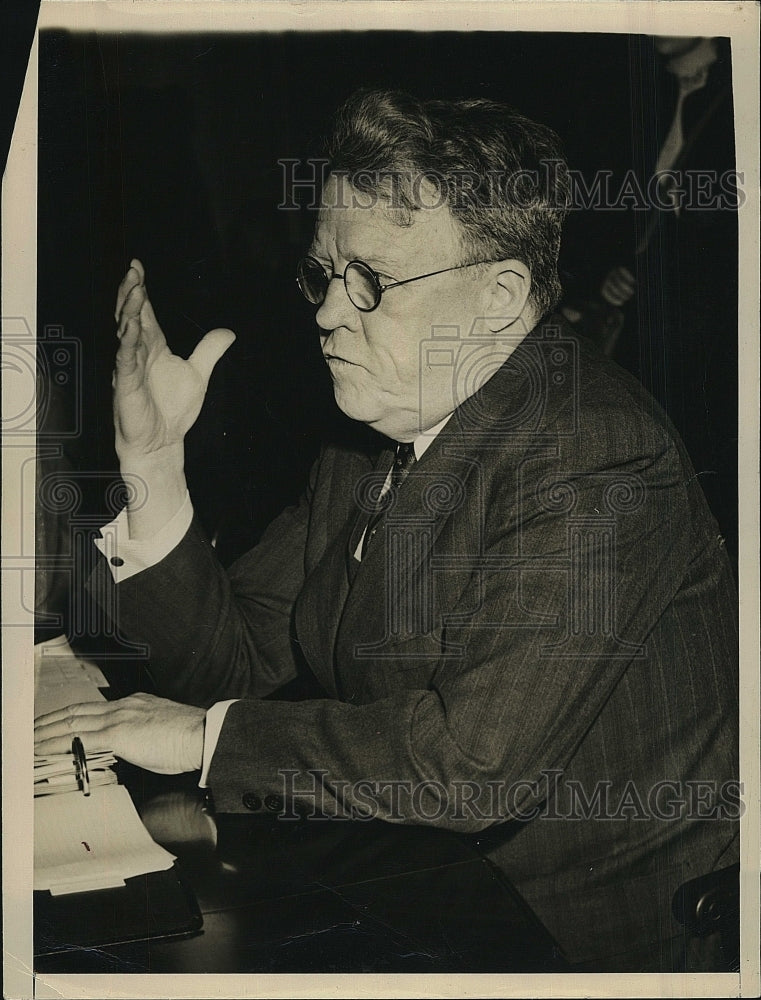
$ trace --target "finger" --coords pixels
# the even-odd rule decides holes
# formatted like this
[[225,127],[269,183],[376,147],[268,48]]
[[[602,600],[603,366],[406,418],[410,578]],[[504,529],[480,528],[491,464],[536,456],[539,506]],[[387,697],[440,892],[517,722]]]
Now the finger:
[[629,269],[622,266],[615,269],[609,276],[612,281],[620,288],[633,291],[636,286],[636,279]]
[[145,275],[142,263],[137,259],[133,259],[118,289],[115,310],[115,318],[118,324],[125,300],[135,286],[144,285]]
[[149,298],[146,292],[143,298],[140,313],[140,320],[145,331],[150,334],[164,338],[161,329],[154,312]]
[[[34,751],[35,755],[44,757],[59,754],[72,753],[72,734],[68,733],[61,735],[46,733],[43,738],[35,743]],[[92,754],[104,751],[113,752],[112,745],[113,740],[111,727],[98,731],[87,732],[82,730],[74,734],[80,737],[85,753]]]
[[114,315],[117,324],[120,322],[121,314],[126,298],[139,282],[135,269],[129,268],[119,285],[117,292]]
[[[126,348],[139,348],[142,344],[147,351],[157,350],[165,346],[166,342],[147,295],[145,288],[141,285],[134,288],[125,301],[122,311],[117,335]],[[129,349],[121,358],[122,364],[131,362],[134,356]]]
[[75,716],[97,716],[111,713],[112,707],[117,702],[97,701],[77,703],[37,716],[34,721],[35,729],[42,726]]
[[139,317],[130,317],[125,322],[123,328],[119,334],[120,344],[120,349],[123,347],[127,349],[136,348],[139,341],[142,329]]
[[125,302],[124,312],[130,317],[134,315],[139,321],[140,327],[140,338],[149,350],[160,348],[166,344],[166,340],[154,312],[144,284],[138,285]]
[[207,383],[216,364],[222,356],[235,340],[235,335],[231,330],[219,328],[208,332],[195,349],[189,359],[190,363]]
[[133,258],[130,262],[130,267],[134,269],[138,274],[140,283],[144,285],[145,283],[145,272],[144,267],[141,261],[137,258]]
[[163,700],[144,693],[139,692],[124,698],[111,701],[104,700],[72,704],[35,717],[35,733],[50,725],[60,726],[63,721],[69,728],[80,723],[88,732],[100,724],[112,724],[117,715],[127,709],[135,709],[143,711],[153,703]]
[[35,755],[46,756],[57,753],[67,753],[72,752],[74,737],[79,737],[87,751],[91,753],[99,751],[113,751],[113,727],[109,717],[83,715],[51,723],[35,729],[34,748]]
[[117,336],[121,337],[127,324],[131,320],[140,320],[143,306],[147,297],[144,286],[140,285],[135,285],[129,292],[124,301],[119,317],[119,322],[117,330]]
[[618,300],[617,304],[621,305],[628,301],[633,296],[633,289],[619,286],[615,290],[615,294]]
[[[73,713],[62,718],[44,723],[35,724],[34,735],[35,753],[42,754],[48,752],[45,748],[53,738],[61,744],[61,753],[71,750],[73,737],[100,733],[110,727],[110,716]],[[106,745],[98,749],[110,749]]]
[[131,318],[126,325],[124,331],[120,337],[119,347],[116,354],[113,380],[113,385],[116,386],[118,379],[131,375],[136,369],[138,364],[137,351],[141,338],[141,328],[139,320]]
[[618,293],[629,297],[633,294],[635,285],[625,279],[621,279],[616,282],[616,289]]
[[54,736],[68,735],[70,741],[72,736],[84,732],[95,732],[112,724],[113,720],[111,714],[95,714],[77,711],[53,720],[35,722],[34,731],[35,742]]
[[601,295],[604,300],[611,305],[617,306],[621,304],[621,300],[612,287],[608,284],[601,289]]

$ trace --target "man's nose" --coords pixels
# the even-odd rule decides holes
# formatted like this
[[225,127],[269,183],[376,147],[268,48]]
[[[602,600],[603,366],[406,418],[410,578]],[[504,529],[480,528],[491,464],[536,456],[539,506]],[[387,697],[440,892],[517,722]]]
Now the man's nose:
[[351,328],[355,327],[359,311],[348,297],[342,276],[334,275],[329,282],[325,297],[316,314],[316,322],[324,331],[331,331],[341,326]]

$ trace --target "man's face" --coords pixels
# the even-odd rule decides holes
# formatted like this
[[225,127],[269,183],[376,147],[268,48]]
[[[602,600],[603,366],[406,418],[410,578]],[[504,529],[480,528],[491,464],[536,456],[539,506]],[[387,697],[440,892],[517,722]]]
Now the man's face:
[[[331,372],[337,405],[350,417],[368,424],[394,440],[410,440],[448,415],[461,400],[453,398],[453,366],[428,363],[424,343],[432,338],[432,327],[449,339],[444,346],[458,348],[457,340],[466,338],[484,305],[483,282],[474,267],[434,276],[384,292],[376,310],[362,313],[349,299],[342,280],[331,280],[325,300],[315,315],[321,331],[321,347]],[[326,186],[310,254],[320,261],[329,276],[342,275],[348,262],[361,259],[379,274],[381,285],[457,265],[463,256],[457,228],[447,206],[418,210],[410,227],[397,226],[381,202],[368,207],[347,207],[355,194],[360,206],[369,204],[371,198],[331,178]]]

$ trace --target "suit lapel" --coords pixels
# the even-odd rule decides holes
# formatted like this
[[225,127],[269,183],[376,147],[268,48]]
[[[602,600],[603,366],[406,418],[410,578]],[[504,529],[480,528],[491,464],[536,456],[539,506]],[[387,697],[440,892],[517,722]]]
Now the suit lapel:
[[[431,603],[431,574],[423,568],[450,519],[464,503],[477,524],[470,524],[468,534],[457,539],[468,548],[467,555],[477,555],[482,540],[479,534],[485,521],[480,505],[484,502],[484,478],[504,449],[523,451],[529,441],[534,440],[545,415],[546,385],[536,358],[538,331],[529,335],[500,370],[475,394],[458,408],[408,476],[379,533],[360,564],[355,562],[354,577],[336,635],[336,661],[349,671],[357,657],[357,651],[378,644],[389,647],[407,635],[419,635],[436,624],[426,620],[426,609]],[[351,553],[355,550],[364,520],[351,538]],[[397,529],[389,552],[388,540]]]
[[306,564],[306,579],[295,604],[294,619],[296,634],[302,652],[314,674],[329,693],[337,696],[334,672],[334,654],[337,631],[351,582],[347,557],[350,537],[356,535],[357,525],[362,518],[355,499],[356,486],[372,474],[373,462],[367,454],[352,448],[332,447],[323,456],[312,502],[312,514]]
[[385,642],[398,626],[404,634],[406,625],[397,618],[408,612],[417,623],[417,609],[425,618],[424,595],[412,595],[411,591],[421,579],[422,567],[448,520],[463,501],[474,466],[457,421],[452,427],[441,432],[408,476],[361,563],[352,557],[364,525],[365,514],[357,532],[351,533],[350,556],[354,564],[353,583],[347,595],[336,638],[338,662],[354,657],[357,646]]
[[[473,396],[466,400],[456,411],[405,481],[386,524],[386,537],[377,536],[361,564],[353,558],[368,516],[367,502],[357,501],[371,483],[382,484],[393,460],[393,449],[384,447],[374,468],[368,460],[336,451],[326,472],[326,489],[314,492],[313,523],[333,523],[333,539],[320,546],[296,606],[296,630],[308,662],[327,691],[339,698],[344,694],[337,669],[354,670],[358,648],[385,641],[389,633],[389,599],[403,609],[420,597],[409,590],[420,587],[421,565],[456,511],[467,499],[467,509],[480,523],[469,527],[468,554],[476,555],[482,526],[483,478],[494,465],[498,454],[506,449],[518,456],[532,443],[543,439],[548,420],[553,423],[558,402],[568,402],[570,385],[564,385],[557,394],[547,392],[552,387],[541,358],[544,330],[542,326],[530,333],[502,368]],[[413,543],[403,545],[393,566],[385,543],[388,531],[407,523]]]

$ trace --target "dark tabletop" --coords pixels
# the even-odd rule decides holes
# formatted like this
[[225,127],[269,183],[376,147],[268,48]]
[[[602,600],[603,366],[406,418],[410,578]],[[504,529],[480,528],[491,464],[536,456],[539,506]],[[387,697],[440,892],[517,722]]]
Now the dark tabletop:
[[474,838],[432,828],[357,821],[309,819],[287,820],[277,816],[213,814],[191,775],[163,778],[124,767],[121,773],[153,838],[178,857],[173,871],[128,880],[127,887],[55,897],[46,892],[35,892],[35,966],[41,972],[329,973],[334,972],[489,972],[562,971],[565,966],[552,940],[498,869],[479,853]]

